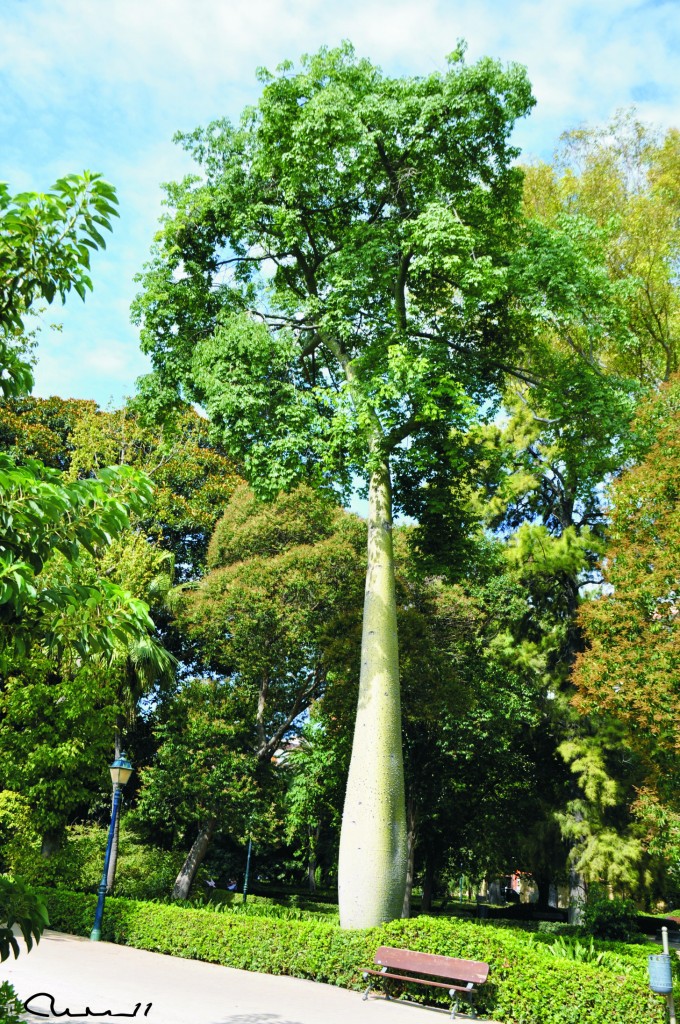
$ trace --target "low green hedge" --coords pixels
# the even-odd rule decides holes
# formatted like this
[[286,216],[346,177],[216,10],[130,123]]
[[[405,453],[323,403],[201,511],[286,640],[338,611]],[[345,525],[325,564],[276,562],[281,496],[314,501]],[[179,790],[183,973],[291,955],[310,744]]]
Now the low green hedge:
[[[328,922],[293,921],[217,913],[208,909],[181,909],[168,905],[107,898],[102,938],[130,946],[260,972],[288,975],[358,989],[362,987],[361,971],[372,963],[376,947],[382,944],[489,962],[491,977],[478,996],[480,1014],[511,1024],[663,1024],[664,999],[649,992],[646,967],[647,946],[626,946],[626,963],[617,971],[553,957],[539,944],[529,944],[525,935],[474,922],[420,917],[365,930],[345,931]],[[53,928],[75,934],[89,935],[94,915],[96,897],[49,889],[43,892]]]

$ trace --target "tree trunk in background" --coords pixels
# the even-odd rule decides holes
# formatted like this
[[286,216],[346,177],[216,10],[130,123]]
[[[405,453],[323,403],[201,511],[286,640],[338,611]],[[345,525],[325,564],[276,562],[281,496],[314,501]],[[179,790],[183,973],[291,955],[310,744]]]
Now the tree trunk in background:
[[62,830],[57,830],[44,833],[42,837],[41,846],[41,856],[48,859],[59,851],[61,847],[63,836]]
[[197,870],[204,858],[216,824],[216,819],[211,819],[201,827],[195,840],[176,879],[172,892],[172,899],[187,899]]
[[340,921],[342,929],[373,927],[399,917],[402,911],[406,874],[406,837],[396,605],[392,532],[391,490],[389,467],[384,463],[371,473],[369,486],[368,557],[363,621],[359,697],[340,839],[338,878]]
[[317,858],[316,854],[320,833],[320,824],[314,830],[310,825],[308,830],[309,834],[308,880],[308,885],[310,893],[316,893],[316,877]]
[[417,816],[414,797],[411,790],[409,792],[406,805],[407,825],[407,859],[406,882],[401,917],[406,918],[411,917],[411,904],[414,881],[415,851],[417,836]]
[[538,898],[536,906],[542,909],[547,909],[549,906],[549,902],[552,878],[550,872],[546,871],[533,871],[533,877],[538,889]]
[[422,891],[421,911],[424,915],[431,911],[434,886],[434,870],[431,858],[426,858],[424,868]]
[[[586,885],[582,874],[576,870],[574,864],[578,851],[578,843],[573,843],[568,862],[569,872],[569,892],[568,915],[568,923],[577,925],[581,923],[582,917],[582,905],[586,895]],[[579,808],[572,812],[573,819],[577,824],[583,821],[584,814]]]
[[581,923],[583,914],[582,905],[586,895],[586,886],[583,876],[573,868],[570,868],[569,875],[569,894],[568,923],[577,925]]

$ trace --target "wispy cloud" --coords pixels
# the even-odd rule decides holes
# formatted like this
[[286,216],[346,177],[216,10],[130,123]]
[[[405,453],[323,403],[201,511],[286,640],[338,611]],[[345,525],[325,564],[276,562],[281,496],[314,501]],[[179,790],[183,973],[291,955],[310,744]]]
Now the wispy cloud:
[[188,130],[219,116],[237,117],[243,106],[257,97],[255,70],[347,38],[390,73],[423,74],[445,66],[445,56],[461,37],[468,40],[470,60],[486,54],[527,65],[538,102],[535,112],[517,131],[517,140],[531,154],[548,157],[561,131],[578,123],[607,120],[617,108],[636,103],[640,114],[665,124],[674,123],[679,97],[680,24],[676,2],[642,3],[631,0],[565,0],[553,4],[532,0],[507,5],[503,0],[358,0],[144,0],[4,0],[0,8],[0,176],[17,188],[41,188],[66,171],[88,167],[102,171],[120,188],[122,217],[106,257],[94,265],[95,292],[83,309],[75,298],[65,310],[65,333],[78,357],[62,365],[54,351],[41,347],[40,389],[49,377],[64,394],[89,394],[104,401],[131,391],[142,361],[126,311],[136,288],[131,278],[144,262],[160,209],[159,182],[176,178],[189,169],[186,156],[170,141],[176,129]]

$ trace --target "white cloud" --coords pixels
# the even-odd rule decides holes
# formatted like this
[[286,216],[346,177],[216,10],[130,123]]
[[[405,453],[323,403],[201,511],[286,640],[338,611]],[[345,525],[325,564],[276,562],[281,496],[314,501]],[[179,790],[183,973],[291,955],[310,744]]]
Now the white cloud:
[[[549,156],[561,131],[585,121],[601,122],[636,99],[639,113],[667,126],[675,121],[679,99],[680,21],[676,1],[593,0],[525,0],[509,4],[501,0],[265,0],[30,0],[4,0],[0,8],[0,176],[17,189],[46,187],[58,174],[87,167],[103,171],[120,189],[122,217],[105,260],[100,256],[94,267],[95,292],[84,308],[72,300],[66,309],[65,330],[72,333],[74,351],[101,353],[92,362],[80,357],[67,368],[55,366],[53,352],[41,350],[48,374],[68,394],[118,382],[131,391],[140,358],[126,309],[136,289],[131,280],[145,259],[160,209],[159,182],[179,177],[189,169],[188,157],[170,142],[175,129],[188,130],[219,116],[237,117],[243,106],[258,96],[254,70],[350,37],[360,54],[370,57],[391,74],[423,74],[445,66],[445,56],[461,37],[467,39],[471,61],[485,54],[526,64],[538,103],[530,119],[517,129],[517,140],[531,155]],[[110,381],[94,372],[108,351]],[[126,363],[131,371],[126,383],[120,379]]]

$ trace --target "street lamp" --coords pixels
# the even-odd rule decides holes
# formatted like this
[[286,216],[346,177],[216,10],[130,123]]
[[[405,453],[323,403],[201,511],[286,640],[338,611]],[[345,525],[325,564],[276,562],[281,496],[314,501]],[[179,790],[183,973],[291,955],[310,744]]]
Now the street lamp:
[[113,785],[113,803],[111,819],[108,835],[102,879],[98,888],[98,899],[94,924],[89,938],[93,941],[101,940],[101,929],[107,884],[107,879],[113,840],[118,812],[122,797],[122,790],[128,781],[133,770],[125,752],[121,752],[120,756],[109,766]]

